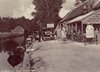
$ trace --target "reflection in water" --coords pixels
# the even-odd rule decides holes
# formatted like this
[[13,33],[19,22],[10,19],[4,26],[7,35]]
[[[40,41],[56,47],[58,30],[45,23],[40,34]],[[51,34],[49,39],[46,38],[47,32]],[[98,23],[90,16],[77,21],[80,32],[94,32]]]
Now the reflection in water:
[[24,43],[25,39],[24,36],[20,36],[18,37],[9,39],[1,44],[0,46],[0,50],[8,53],[9,56],[7,60],[10,65],[14,67],[15,66],[22,62],[24,57],[24,53],[26,49],[24,45],[25,45],[25,41]]

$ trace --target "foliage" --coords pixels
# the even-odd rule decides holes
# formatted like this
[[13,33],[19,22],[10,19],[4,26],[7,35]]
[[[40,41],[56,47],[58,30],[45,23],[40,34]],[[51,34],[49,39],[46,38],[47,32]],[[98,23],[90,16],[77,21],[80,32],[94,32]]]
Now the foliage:
[[25,30],[29,30],[32,31],[36,30],[37,26],[37,24],[35,24],[34,19],[30,20],[29,19],[25,19],[24,17],[17,18],[3,17],[4,18],[0,18],[0,32],[9,32],[17,26],[22,26]]
[[[16,48],[17,44],[16,46],[16,40],[17,40],[20,38],[15,35],[12,35],[11,30],[15,29],[17,26],[22,26],[25,30],[25,32],[28,31],[31,33],[29,34],[33,33],[33,31],[37,30],[38,27],[36,23],[35,25],[35,20],[33,19],[31,20],[23,18],[25,17],[16,18],[6,17],[2,17],[4,18],[0,18],[0,45],[1,43],[0,48],[1,46],[0,52],[3,51],[8,51],[9,49],[9,51]],[[22,42],[23,38],[21,36],[20,42]],[[26,38],[26,35],[24,32],[25,36]],[[14,39],[15,38],[17,39]]]
[[58,21],[59,19],[60,21],[60,18],[58,14],[60,9],[62,8],[62,3],[65,1],[63,0],[33,0],[33,4],[37,7],[35,7],[36,11],[37,12],[32,14],[35,15],[35,19],[36,19],[38,23],[46,24],[47,23],[54,23]]

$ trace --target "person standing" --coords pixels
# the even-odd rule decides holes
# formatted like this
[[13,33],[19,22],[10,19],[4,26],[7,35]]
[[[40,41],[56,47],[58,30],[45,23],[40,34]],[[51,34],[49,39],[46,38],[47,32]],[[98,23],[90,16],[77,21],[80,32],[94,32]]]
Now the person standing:
[[63,40],[67,39],[66,38],[66,34],[64,26],[61,30],[61,35]]
[[96,28],[95,33],[95,40],[98,45],[98,36],[99,32],[98,28]]
[[43,30],[39,29],[39,42],[41,42],[42,36],[42,31]]

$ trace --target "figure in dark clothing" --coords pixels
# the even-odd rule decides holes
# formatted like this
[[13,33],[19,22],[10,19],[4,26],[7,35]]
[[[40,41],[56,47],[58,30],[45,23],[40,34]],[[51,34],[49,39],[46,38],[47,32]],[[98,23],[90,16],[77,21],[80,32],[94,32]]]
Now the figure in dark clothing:
[[39,42],[41,42],[42,34],[41,28],[39,31]]

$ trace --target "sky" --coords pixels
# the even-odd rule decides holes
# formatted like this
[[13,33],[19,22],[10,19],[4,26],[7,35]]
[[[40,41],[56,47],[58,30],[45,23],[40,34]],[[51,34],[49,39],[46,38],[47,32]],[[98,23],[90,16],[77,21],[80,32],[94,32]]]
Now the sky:
[[[32,3],[33,0],[0,0],[0,16],[3,17],[17,17],[15,18],[25,16],[25,18],[27,18],[32,19],[33,17],[31,15],[32,12],[36,10],[34,9],[35,7]],[[72,7],[75,1],[76,0],[66,0],[66,2],[62,5],[63,7],[60,11],[59,13],[60,17],[64,17],[67,13]]]

